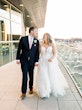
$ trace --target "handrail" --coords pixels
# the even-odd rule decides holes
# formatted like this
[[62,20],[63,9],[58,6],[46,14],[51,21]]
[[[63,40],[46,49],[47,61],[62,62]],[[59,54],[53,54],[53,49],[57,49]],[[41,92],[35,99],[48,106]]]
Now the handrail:
[[56,44],[61,46],[62,45],[65,47],[78,51],[82,52],[82,50],[78,49],[79,48],[69,46],[69,45],[56,43]]
[[16,41],[0,41],[0,43],[19,43],[19,40],[14,40]]

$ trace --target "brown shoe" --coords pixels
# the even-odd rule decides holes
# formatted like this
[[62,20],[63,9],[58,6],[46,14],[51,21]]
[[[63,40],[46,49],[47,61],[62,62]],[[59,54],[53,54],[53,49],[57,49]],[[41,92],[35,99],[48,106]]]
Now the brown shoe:
[[21,99],[24,99],[26,96],[26,94],[22,94],[21,97]]
[[33,90],[31,90],[30,89],[29,94],[33,94]]

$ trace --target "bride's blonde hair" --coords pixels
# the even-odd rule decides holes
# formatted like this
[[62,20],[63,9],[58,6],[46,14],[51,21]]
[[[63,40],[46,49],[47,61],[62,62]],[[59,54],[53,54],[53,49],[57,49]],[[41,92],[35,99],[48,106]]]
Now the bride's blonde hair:
[[50,34],[48,33],[43,34],[47,36],[48,44],[52,43],[52,38]]

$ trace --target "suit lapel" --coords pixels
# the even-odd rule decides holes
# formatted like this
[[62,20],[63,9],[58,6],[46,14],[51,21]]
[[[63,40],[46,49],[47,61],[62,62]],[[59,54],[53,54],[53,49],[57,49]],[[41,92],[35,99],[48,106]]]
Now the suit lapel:
[[34,39],[36,38],[33,38],[33,40],[31,48],[31,50],[34,44]]
[[29,40],[27,35],[26,37],[26,42],[28,49],[29,47]]

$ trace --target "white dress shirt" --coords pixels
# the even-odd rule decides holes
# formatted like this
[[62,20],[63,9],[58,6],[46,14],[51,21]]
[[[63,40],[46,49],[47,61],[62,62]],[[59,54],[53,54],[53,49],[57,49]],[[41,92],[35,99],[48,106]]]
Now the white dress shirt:
[[[31,37],[29,34],[28,38],[29,42],[29,48],[31,44],[32,47],[34,37]],[[30,40],[32,40],[31,43],[30,45]]]

